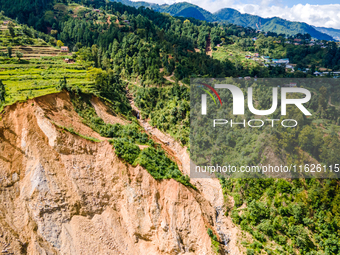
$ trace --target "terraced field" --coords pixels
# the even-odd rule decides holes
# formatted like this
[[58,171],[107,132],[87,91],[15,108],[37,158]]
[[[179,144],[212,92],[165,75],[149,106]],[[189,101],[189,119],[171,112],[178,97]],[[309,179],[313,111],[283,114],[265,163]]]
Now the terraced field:
[[[17,50],[18,51],[24,54],[22,59],[28,59],[44,57],[52,56],[63,55],[60,53],[60,49],[57,49],[50,46],[38,46],[32,45],[34,46],[14,46],[12,47],[12,51],[14,54]],[[2,48],[0,51],[5,52],[7,52],[7,48]]]
[[[66,63],[64,60],[71,57],[66,53],[61,53],[59,48],[54,47],[46,42],[41,38],[31,37],[23,34],[23,27],[12,21],[14,24],[15,37],[11,37],[8,30],[8,26],[0,25],[0,79],[6,87],[7,94],[5,104],[0,107],[0,111],[4,105],[10,105],[17,101],[21,101],[52,93],[57,92],[57,85],[65,76],[68,86],[77,86],[86,91],[90,90],[91,83],[86,78],[86,69],[79,62],[71,63]],[[7,47],[10,47],[12,52],[11,57],[9,57]],[[21,60],[16,56],[16,52],[22,53]],[[25,41],[29,42],[29,45],[25,44]],[[1,25],[4,20],[0,20]]]
[[230,60],[232,62],[242,66],[245,68],[252,68],[259,65],[261,61],[261,59],[259,59],[259,61],[250,60],[245,58],[246,55],[254,55],[254,53],[243,51],[238,47],[234,44],[235,45],[225,45],[220,47],[216,47],[213,51],[212,54],[213,58],[217,59],[222,61],[226,59]]
[[11,59],[0,57],[0,78],[5,85],[7,91],[6,106],[17,101],[24,100],[35,97],[52,93],[57,92],[56,86],[60,83],[58,82],[65,77],[68,85],[77,86],[85,90],[89,90],[89,86],[91,83],[86,78],[86,70],[79,63],[68,64],[64,62],[64,56],[57,56],[55,57],[44,57],[27,60],[17,61],[19,60],[13,58]]

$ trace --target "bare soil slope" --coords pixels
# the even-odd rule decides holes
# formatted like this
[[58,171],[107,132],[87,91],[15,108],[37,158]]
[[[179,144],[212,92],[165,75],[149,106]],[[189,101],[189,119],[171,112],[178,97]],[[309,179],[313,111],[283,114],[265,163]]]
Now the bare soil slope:
[[[61,93],[38,98],[7,107],[1,115],[0,131],[0,251],[4,254],[150,254],[214,254],[211,247],[211,240],[207,233],[208,226],[216,233],[216,210],[202,194],[173,180],[156,181],[147,171],[139,166],[133,167],[124,163],[116,156],[112,147],[106,140],[96,143],[57,128],[55,124],[72,127],[79,133],[101,139],[101,137],[84,124],[73,108],[68,93]],[[116,120],[117,116],[109,117],[109,112],[105,110],[103,117],[112,122]]]

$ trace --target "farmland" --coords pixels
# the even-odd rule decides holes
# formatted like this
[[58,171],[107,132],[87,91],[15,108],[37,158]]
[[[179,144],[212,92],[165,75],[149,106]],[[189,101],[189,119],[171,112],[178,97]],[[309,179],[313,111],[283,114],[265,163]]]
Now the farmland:
[[254,53],[243,51],[235,44],[231,44],[233,45],[224,45],[220,47],[215,47],[213,51],[212,56],[216,59],[222,61],[227,59],[228,60],[236,64],[236,65],[243,66],[243,68],[254,68],[255,66],[259,66],[259,63],[253,60],[247,59],[244,57],[247,55],[254,55]]
[[[0,79],[6,87],[7,98],[4,105],[10,105],[17,101],[21,101],[40,96],[52,93],[57,92],[56,86],[65,78],[69,86],[77,86],[86,92],[91,84],[86,78],[86,69],[82,64],[74,61],[68,63],[64,60],[73,57],[67,53],[61,53],[59,48],[56,47],[40,38],[35,38],[21,35],[22,27],[18,25],[14,26],[16,37],[10,36],[10,34],[2,24],[0,38],[1,42],[0,49]],[[29,44],[23,44],[23,40],[29,42]],[[8,53],[10,47],[11,54]]]

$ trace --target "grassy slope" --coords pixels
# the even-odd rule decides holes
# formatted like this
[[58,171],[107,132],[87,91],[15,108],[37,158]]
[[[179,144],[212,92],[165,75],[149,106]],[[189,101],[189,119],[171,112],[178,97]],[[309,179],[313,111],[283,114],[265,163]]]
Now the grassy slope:
[[234,44],[232,45],[225,45],[220,47],[216,47],[213,51],[212,55],[213,57],[214,58],[222,61],[226,59],[234,63],[237,63],[245,68],[248,67],[248,68],[253,67],[259,65],[256,61],[247,59],[244,57],[247,55],[254,55],[254,53],[248,52],[243,51]]

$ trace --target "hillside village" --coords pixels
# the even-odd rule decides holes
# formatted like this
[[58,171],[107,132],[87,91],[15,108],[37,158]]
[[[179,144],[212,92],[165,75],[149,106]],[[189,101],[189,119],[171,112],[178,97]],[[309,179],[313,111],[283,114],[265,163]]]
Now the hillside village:
[[[329,42],[322,40],[316,40],[307,35],[286,36],[276,35],[275,33],[263,32],[259,30],[253,32],[259,35],[257,36],[248,38],[253,42],[255,48],[261,37],[274,38],[271,42],[275,45],[290,45],[298,47],[318,47],[321,49],[325,50],[330,46]],[[296,70],[306,74],[311,72],[309,67],[300,67],[293,61],[288,58],[276,58],[261,54],[257,52],[251,53],[243,55],[245,59],[253,61],[265,67],[283,67],[287,73],[294,73]],[[120,18],[111,14],[107,14],[101,9],[86,9],[80,6],[74,5],[70,5],[70,10],[73,14],[73,17],[78,17],[82,15],[88,18],[97,17],[100,23],[105,22],[110,25],[112,20],[122,29],[126,29],[130,26],[130,22],[124,15]],[[65,57],[64,61],[67,63],[74,63],[76,60],[71,58],[72,53],[71,49],[60,41],[50,38],[52,45],[59,47],[57,48],[53,48],[47,45],[35,46],[34,51],[38,57],[57,55],[63,54],[69,54],[71,57]],[[317,76],[325,76],[337,78],[339,74],[338,71],[325,68],[321,66],[312,72],[312,75]],[[13,52],[23,53],[22,59],[28,59],[34,57],[32,47],[28,46],[8,46],[13,48]],[[2,20],[1,30],[7,31],[5,29],[13,23],[9,20]],[[52,35],[57,32],[48,26],[48,33]],[[224,45],[224,41],[217,44],[216,47],[218,48]],[[3,48],[0,50],[4,55],[7,49]],[[247,37],[238,36],[239,40],[243,38],[247,39]],[[234,26],[238,29],[244,29],[240,26]],[[338,42],[336,46],[340,46]]]
[[[232,47],[223,41],[222,43],[216,45],[215,50],[215,57],[219,58],[224,55],[229,59],[235,55],[242,59],[242,57],[247,61],[241,60],[242,64],[244,61],[246,67],[249,60],[251,61],[265,67],[276,67],[283,68],[287,74],[292,74],[298,71],[304,74],[308,74],[316,77],[324,77],[322,76],[337,78],[339,77],[340,71],[336,69],[331,69],[320,65],[320,61],[314,66],[310,65],[302,65],[297,62],[295,55],[293,59],[288,57],[280,58],[275,56],[284,56],[287,48],[292,49],[301,49],[301,51],[320,52],[318,53],[334,50],[334,47],[339,48],[340,44],[339,42],[330,42],[323,40],[316,40],[307,35],[284,36],[260,31],[255,31],[259,36],[242,39],[243,38],[233,38],[235,44],[240,47],[236,50],[236,47]],[[266,45],[263,51],[261,49],[262,45]],[[262,53],[272,53],[268,55]],[[262,44],[258,44],[260,40]],[[274,57],[272,52],[275,52]],[[226,54],[223,53],[224,49]]]

